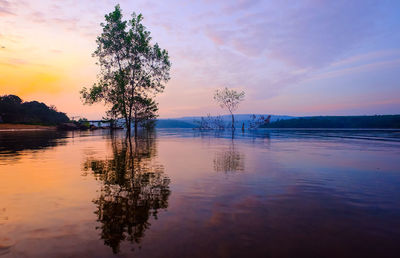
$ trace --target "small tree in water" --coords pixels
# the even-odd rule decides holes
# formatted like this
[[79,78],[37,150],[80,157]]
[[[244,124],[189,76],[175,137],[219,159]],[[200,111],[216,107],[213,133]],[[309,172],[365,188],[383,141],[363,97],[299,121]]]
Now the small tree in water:
[[141,14],[137,15],[133,12],[131,20],[123,21],[120,7],[117,5],[114,11],[105,16],[106,22],[101,24],[103,30],[101,34],[97,39],[97,48],[93,55],[98,58],[98,64],[101,68],[101,73],[99,77],[99,81],[93,85],[90,89],[83,88],[81,93],[85,103],[91,104],[97,102],[103,101],[110,107],[109,114],[116,118],[124,118],[126,124],[128,136],[130,136],[131,124],[133,121],[135,129],[135,135],[137,135],[137,128],[143,115],[138,113],[144,110],[143,105],[147,103],[150,105],[149,109],[154,111],[154,102],[149,100],[157,93],[162,92],[169,77],[170,64],[168,52],[162,49],[157,44],[151,44],[151,40],[150,33],[142,23],[143,18]]
[[241,101],[243,101],[245,96],[245,92],[243,91],[239,92],[232,89],[232,90],[225,87],[225,88],[221,90],[222,89],[216,90],[216,91],[214,95],[214,100],[217,101],[221,108],[225,108],[228,110],[232,117],[232,129],[235,129],[234,124],[234,116],[233,112],[236,111]]

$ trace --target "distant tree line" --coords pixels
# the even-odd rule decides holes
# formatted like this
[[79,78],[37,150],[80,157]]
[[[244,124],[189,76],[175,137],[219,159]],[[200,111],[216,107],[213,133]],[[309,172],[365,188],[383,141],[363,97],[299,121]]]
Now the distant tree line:
[[0,97],[0,122],[7,123],[18,123],[33,124],[52,125],[56,125],[60,123],[68,122],[70,120],[65,113],[58,112],[54,106],[50,106],[50,107],[43,103],[37,101],[23,102],[18,96],[12,95],[5,95]]
[[265,124],[260,127],[269,128],[400,128],[400,115],[376,115],[374,116],[325,116],[305,117],[290,119],[280,120],[266,124]]

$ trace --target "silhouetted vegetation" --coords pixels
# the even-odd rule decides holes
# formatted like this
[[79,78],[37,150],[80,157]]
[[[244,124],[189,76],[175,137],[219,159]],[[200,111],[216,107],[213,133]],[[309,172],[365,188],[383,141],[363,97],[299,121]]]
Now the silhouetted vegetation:
[[194,122],[197,126],[198,129],[203,130],[209,130],[213,129],[220,130],[224,130],[225,128],[225,124],[221,116],[216,116],[214,117],[209,114],[208,113],[207,117],[201,117],[200,120],[195,120]]
[[263,115],[258,116],[254,114],[250,116],[252,117],[251,118],[249,124],[249,129],[256,129],[260,127],[265,124],[269,124],[270,123],[271,115],[269,115],[266,117]]
[[262,125],[261,127],[268,128],[400,128],[400,115],[376,115],[374,116],[327,116],[305,117],[284,120],[280,120],[267,124]]
[[54,106],[50,106],[50,107],[43,103],[37,101],[23,102],[18,96],[12,95],[5,95],[0,97],[0,122],[9,123],[41,124],[42,125],[56,125],[60,123],[68,122],[69,120],[65,113],[58,112]]
[[[135,116],[134,123],[137,123],[143,128],[150,130],[154,128],[156,124],[156,119],[158,116],[157,111],[158,113],[158,105],[155,101],[150,98],[139,98],[136,102],[136,111],[137,109]],[[136,133],[137,135],[137,130]]]
[[239,92],[235,90],[225,87],[224,89],[220,89],[215,92],[214,96],[214,100],[219,104],[221,108],[226,108],[229,112],[230,113],[232,118],[232,122],[231,126],[233,130],[235,129],[235,125],[234,116],[233,112],[236,111],[239,105],[244,99],[245,95],[244,91]]

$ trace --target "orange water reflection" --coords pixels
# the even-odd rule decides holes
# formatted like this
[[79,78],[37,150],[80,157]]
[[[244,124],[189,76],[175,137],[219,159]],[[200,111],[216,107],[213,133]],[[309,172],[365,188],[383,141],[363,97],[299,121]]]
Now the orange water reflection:
[[277,256],[281,257],[340,256],[392,256],[398,252],[397,244],[400,239],[400,164],[398,160],[400,147],[396,141],[345,140],[339,137],[299,136],[293,133],[239,134],[234,137],[187,131],[182,132],[171,130],[144,134],[130,145],[124,138],[124,132],[110,134],[105,131],[74,133],[40,132],[0,132],[0,255],[7,257],[109,257],[115,255],[125,257],[136,255],[140,257],[254,257]]

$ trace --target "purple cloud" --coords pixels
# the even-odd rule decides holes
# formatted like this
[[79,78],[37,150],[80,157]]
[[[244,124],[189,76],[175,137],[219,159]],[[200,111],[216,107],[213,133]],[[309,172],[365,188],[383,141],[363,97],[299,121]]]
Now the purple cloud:
[[204,30],[206,35],[215,43],[219,45],[224,45],[249,56],[265,55],[281,60],[290,65],[305,67],[317,67],[331,63],[362,43],[374,30],[375,21],[378,10],[376,1],[332,1],[304,1],[300,3],[287,2],[283,4],[265,5],[260,9],[248,12],[237,18],[234,24],[222,25],[207,25]]
[[14,15],[16,14],[12,11],[10,10],[12,9],[11,5],[8,1],[4,0],[0,0],[0,16]]
[[[269,103],[275,103],[275,110],[290,110],[296,103],[303,106],[303,110],[309,109],[302,98],[314,98],[331,104],[333,110],[341,105],[330,94],[323,95],[342,84],[341,93],[337,93],[338,98],[348,96],[347,88],[353,87],[353,95],[368,91],[372,94],[384,91],[390,96],[399,95],[399,90],[396,70],[400,69],[399,57],[400,33],[400,20],[397,13],[400,7],[400,2],[387,0],[356,0],[350,1],[306,0],[302,1],[218,0],[167,1],[147,0],[119,0],[125,18],[129,18],[132,12],[143,13],[145,26],[151,31],[153,39],[169,51],[172,63],[172,79],[162,97],[162,103],[178,113],[189,109],[191,113],[204,114],[213,105],[209,103],[214,88],[226,86],[246,90],[247,110],[268,112]],[[93,1],[85,0],[67,0],[58,2],[47,0],[38,0],[33,4],[28,2],[0,0],[0,17],[3,9],[15,14],[2,17],[4,22],[0,45],[6,45],[9,58],[21,58],[18,54],[26,51],[32,54],[34,50],[43,47],[38,53],[63,51],[59,56],[74,55],[70,44],[80,40],[79,58],[87,58],[87,64],[93,64],[91,68],[76,66],[80,70],[97,71],[90,56],[95,47],[95,39],[101,29],[99,24],[104,21],[104,15],[112,11],[117,2],[106,0]],[[43,36],[43,42],[33,36],[37,31]],[[14,65],[23,65],[14,60]],[[166,110],[163,105],[159,110]],[[95,75],[90,73],[86,78]]]

